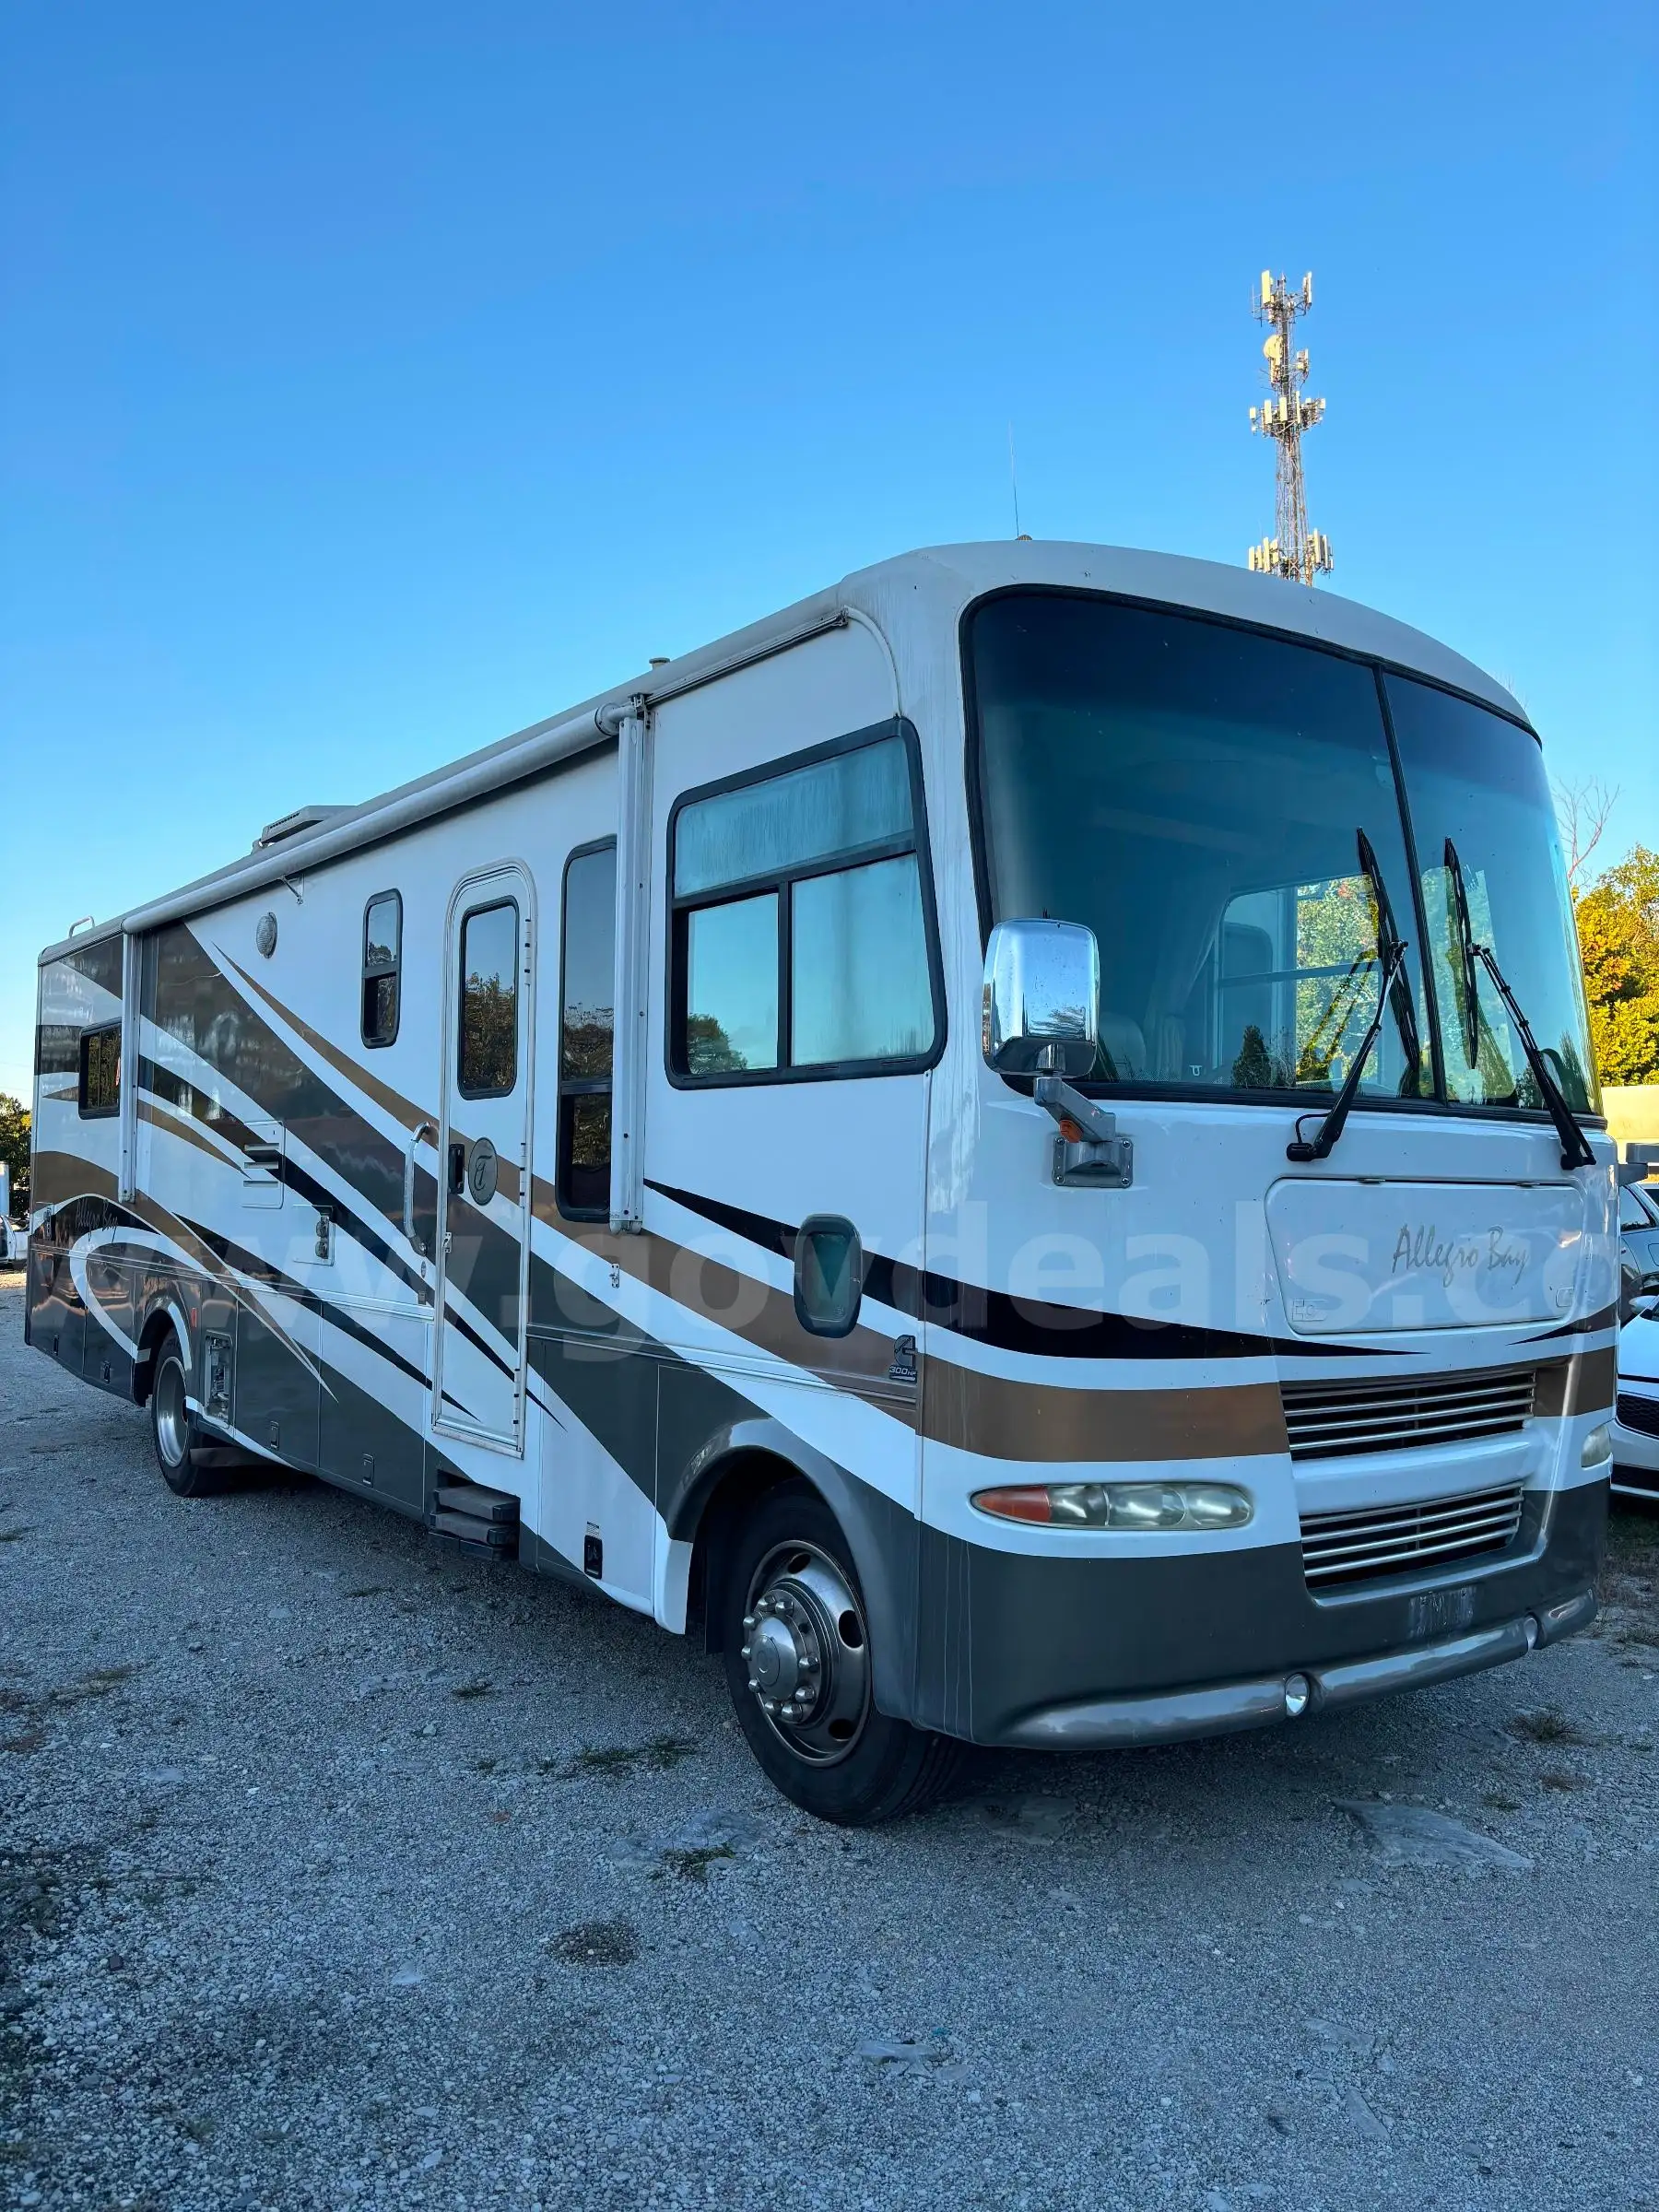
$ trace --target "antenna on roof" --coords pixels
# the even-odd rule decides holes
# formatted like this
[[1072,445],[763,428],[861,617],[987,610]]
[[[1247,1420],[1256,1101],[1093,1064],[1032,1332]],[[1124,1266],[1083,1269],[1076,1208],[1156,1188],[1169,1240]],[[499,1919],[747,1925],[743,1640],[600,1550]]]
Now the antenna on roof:
[[1011,418],[1007,426],[1008,452],[1015,526],[1015,537],[1018,542],[1024,535],[1020,528],[1020,523],[1014,434]]

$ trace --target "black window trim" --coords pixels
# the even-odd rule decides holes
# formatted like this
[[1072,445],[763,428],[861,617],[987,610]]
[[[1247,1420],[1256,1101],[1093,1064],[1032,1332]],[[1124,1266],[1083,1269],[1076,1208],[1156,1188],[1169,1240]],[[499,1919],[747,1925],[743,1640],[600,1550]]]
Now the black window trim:
[[[1428,942],[1411,817],[1384,682],[1391,675],[1427,686],[1490,712],[1543,746],[1532,724],[1467,689],[1387,657],[1262,622],[1165,599],[1085,586],[1017,582],[994,587],[968,601],[959,619],[958,635],[963,700],[962,745],[971,858],[982,957],[993,922],[989,841],[982,803],[980,726],[971,649],[973,618],[989,604],[1006,597],[1053,597],[1081,599],[1197,620],[1319,652],[1371,669],[1377,686],[1399,806],[1413,869],[1413,905],[1421,945]],[[1272,1088],[1220,1089],[1208,1086],[1167,1082],[1115,1082],[1091,1078],[1077,1084],[1087,1095],[1131,1100],[1206,1103],[1283,1109],[1324,1094]],[[1503,1126],[1552,1124],[1547,1110],[1465,1102],[1442,1096],[1406,1098],[1367,1095],[1362,1111],[1494,1122]],[[1436,1089],[1444,1090],[1437,1018],[1430,1007]],[[1577,1121],[1594,1131],[1607,1128],[1606,1115],[1574,1110]],[[1032,1078],[1004,1076],[1007,1088],[1030,1096]]]
[[[404,907],[400,889],[392,888],[375,892],[365,900],[362,916],[359,1002],[359,1036],[365,1049],[383,1049],[395,1043],[401,1028],[402,1000],[401,981],[404,916]],[[374,907],[389,899],[395,900],[397,912],[396,951],[389,964],[370,965],[368,945],[369,915]],[[390,1036],[370,1038],[366,1029],[367,994],[369,981],[390,973],[397,986],[394,994],[394,1015]]]
[[[557,1007],[554,1196],[556,1207],[562,1219],[583,1222],[609,1219],[609,1206],[591,1208],[576,1207],[567,1202],[563,1133],[564,1102],[567,1098],[601,1095],[614,1098],[615,1035],[613,1027],[612,1075],[606,1077],[567,1077],[564,1071],[565,981],[568,946],[568,890],[571,869],[577,862],[604,851],[617,853],[618,841],[615,834],[588,841],[571,849],[566,857],[560,878],[559,971]],[[613,964],[615,954],[615,926],[613,919]]]
[[[929,826],[918,733],[907,717],[898,715],[682,792],[672,804],[666,829],[665,969],[666,994],[664,1048],[666,1078],[675,1088],[694,1090],[914,1075],[936,1065],[947,1045],[947,1016],[936,914]],[[931,1046],[920,1054],[693,1075],[685,1067],[683,1000],[686,919],[690,913],[771,892],[778,895],[778,1049],[781,1056],[789,1050],[791,1017],[791,888],[794,883],[914,853],[918,868],[934,1030]],[[674,889],[677,820],[683,807],[894,738],[903,744],[911,783],[912,831],[908,836],[874,841],[792,866],[678,896]]]
[[[469,1100],[507,1098],[516,1090],[518,1076],[518,1050],[521,1035],[521,941],[522,915],[517,897],[511,894],[504,897],[489,897],[464,910],[456,930],[457,991],[454,1054],[455,1085],[458,1095]],[[504,1087],[469,1088],[463,1082],[465,988],[465,944],[467,924],[473,917],[510,907],[513,916],[514,974],[513,984],[513,1068],[512,1080]]]
[[[120,1041],[124,1023],[119,1019],[88,1026],[80,1030],[77,1049],[77,1114],[81,1120],[112,1118],[120,1112],[122,1075]],[[90,1048],[95,1040],[112,1035],[117,1039],[117,1073],[114,1095],[109,1105],[94,1107],[88,1104]]]

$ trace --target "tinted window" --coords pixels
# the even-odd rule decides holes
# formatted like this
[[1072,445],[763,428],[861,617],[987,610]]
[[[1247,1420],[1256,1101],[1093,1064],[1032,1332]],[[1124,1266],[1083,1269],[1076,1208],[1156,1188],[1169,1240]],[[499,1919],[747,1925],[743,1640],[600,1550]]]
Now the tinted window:
[[932,1053],[937,1030],[912,751],[902,736],[886,734],[682,805],[674,823],[674,1063],[688,1077],[727,1080],[794,1070],[849,1070],[912,1065]]
[[611,1142],[611,1088],[614,1048],[614,983],[616,881],[616,846],[608,845],[572,856],[567,866],[564,885],[559,1080],[558,1196],[561,1211],[577,1218],[606,1218],[609,1209]]
[[464,919],[461,935],[461,978],[458,1088],[466,1097],[501,1095],[512,1090],[516,1078],[517,1043],[518,917],[516,902],[507,901],[470,912]]
[[675,888],[677,897],[787,872],[825,857],[911,835],[912,815],[909,766],[903,741],[894,738],[843,753],[684,806],[677,821]]
[[119,1023],[84,1031],[80,1036],[78,1102],[80,1115],[89,1118],[116,1113],[119,1104],[121,1067],[121,1030]]
[[[993,918],[1048,917],[1089,924],[1100,945],[1100,1080],[1219,1090],[1330,1090],[1338,1086],[1377,1006],[1384,942],[1418,935],[1396,788],[1374,671],[1321,652],[1204,620],[1082,596],[1017,594],[988,601],[971,618],[970,654],[978,723],[979,812]],[[1432,1085],[1429,1036],[1415,947],[1361,1084],[1362,1095],[1423,1096]]]
[[392,1044],[398,1031],[402,911],[400,895],[394,891],[372,898],[365,912],[361,1011],[361,1034],[364,1044],[373,1047]]
[[1467,1103],[1539,1109],[1543,1100],[1522,1044],[1488,970],[1472,957],[1475,946],[1489,947],[1568,1101],[1581,1111],[1594,1105],[1594,1081],[1577,944],[1553,807],[1540,748],[1530,733],[1483,709],[1424,684],[1390,675],[1386,682],[1417,851],[1448,1095]]
[[912,1057],[926,1052],[932,1037],[933,1010],[917,860],[914,854],[797,881],[792,888],[791,979],[791,1062],[795,1065]]
[[779,895],[770,892],[750,899],[703,908],[689,914],[687,928],[685,1038],[687,1072],[702,1075],[772,1069],[778,1065],[779,990]]

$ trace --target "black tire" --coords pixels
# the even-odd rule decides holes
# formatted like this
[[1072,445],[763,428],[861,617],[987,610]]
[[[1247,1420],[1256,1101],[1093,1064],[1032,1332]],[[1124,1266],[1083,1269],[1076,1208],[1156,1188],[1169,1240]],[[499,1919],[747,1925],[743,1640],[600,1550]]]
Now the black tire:
[[[740,1725],[760,1766],[783,1794],[818,1818],[845,1826],[872,1826],[919,1811],[940,1797],[956,1777],[966,1747],[878,1712],[869,1696],[869,1632],[857,1575],[841,1527],[823,1500],[805,1482],[792,1482],[768,1492],[746,1512],[728,1547],[720,1600],[722,1645],[729,1688]],[[805,1726],[785,1725],[763,1701],[752,1668],[771,1667],[765,1688],[797,1680],[802,1652],[812,1671],[813,1689],[791,1690],[785,1704],[813,1696]],[[835,1611],[837,1578],[849,1605]]]
[[170,1332],[155,1351],[149,1397],[153,1444],[163,1478],[177,1496],[192,1498],[218,1493],[233,1486],[234,1477],[222,1467],[202,1464],[201,1456],[209,1442],[187,1405],[188,1370],[175,1333]]

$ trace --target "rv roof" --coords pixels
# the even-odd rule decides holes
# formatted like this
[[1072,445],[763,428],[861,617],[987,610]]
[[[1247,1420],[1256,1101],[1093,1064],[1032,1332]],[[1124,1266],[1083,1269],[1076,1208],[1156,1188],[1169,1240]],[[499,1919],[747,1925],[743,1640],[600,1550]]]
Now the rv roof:
[[[920,596],[952,618],[982,593],[1022,583],[1093,590],[1229,617],[1391,663],[1452,686],[1524,723],[1524,712],[1509,693],[1477,666],[1420,631],[1350,600],[1234,567],[1177,556],[1077,543],[1018,540],[964,544],[915,550],[848,575],[842,582],[708,645],[646,669],[571,708],[354,807],[302,808],[269,826],[253,851],[171,894],[77,935],[77,947],[125,928],[141,929],[177,920],[371,842],[530,775],[551,759],[608,740],[597,719],[600,710],[636,699],[661,701],[846,619],[846,609],[877,622],[901,594]],[[66,939],[41,953],[44,960],[68,948]]]

